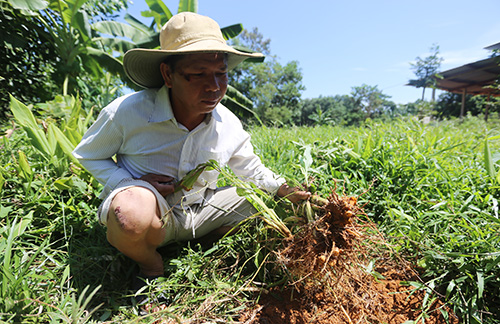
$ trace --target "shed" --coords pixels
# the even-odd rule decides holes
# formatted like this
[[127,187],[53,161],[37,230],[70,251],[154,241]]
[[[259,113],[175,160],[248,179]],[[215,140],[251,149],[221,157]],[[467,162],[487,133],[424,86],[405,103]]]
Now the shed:
[[462,66],[439,73],[439,77],[436,78],[436,87],[439,89],[456,93],[464,93],[476,95],[489,95],[500,96],[500,89],[497,87],[491,87],[498,79],[500,75],[500,57],[492,57],[490,58],[466,64]]
[[[467,94],[478,95],[496,96],[500,96],[500,88],[497,83],[500,77],[500,56],[494,56],[489,58],[474,62],[442,72],[436,78],[436,88],[450,92],[462,94],[462,98],[461,117],[463,117],[465,108],[465,98]],[[490,50],[500,49],[500,43],[499,43],[484,48]],[[488,113],[486,110],[486,119]]]

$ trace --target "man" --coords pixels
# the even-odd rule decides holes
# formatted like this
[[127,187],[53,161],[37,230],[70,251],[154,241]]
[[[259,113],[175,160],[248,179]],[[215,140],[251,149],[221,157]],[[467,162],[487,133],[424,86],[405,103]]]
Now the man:
[[237,196],[235,188],[216,188],[217,170],[203,171],[191,191],[182,190],[174,193],[174,184],[199,164],[215,159],[222,167],[228,165],[235,174],[270,192],[297,202],[309,197],[310,193],[291,188],[262,164],[260,160],[253,152],[249,136],[243,129],[239,120],[226,108],[219,103],[227,90],[227,71],[249,57],[258,57],[262,54],[240,52],[225,44],[218,24],[210,18],[185,11],[172,17],[160,32],[161,50],[134,49],[125,54],[123,62],[125,71],[132,81],[147,89],[117,99],[102,110],[97,120],[89,129],[73,153],[104,187],[100,197],[104,200],[98,211],[99,221],[107,226],[107,239],[115,247],[138,264],[140,269],[138,277],[151,279],[163,275],[163,261],[156,248],[174,241],[190,240],[205,236],[218,238],[254,212],[251,205],[244,197]]

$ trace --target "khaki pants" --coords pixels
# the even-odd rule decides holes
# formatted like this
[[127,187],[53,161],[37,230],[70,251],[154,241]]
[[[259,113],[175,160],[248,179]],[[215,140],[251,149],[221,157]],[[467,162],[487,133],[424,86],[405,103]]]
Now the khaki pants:
[[186,241],[201,237],[220,227],[227,226],[235,226],[256,212],[255,208],[245,198],[238,195],[235,187],[225,187],[214,190],[206,190],[205,197],[203,204],[185,205],[182,204],[182,192],[164,197],[150,184],[146,181],[135,179],[125,179],[107,196],[99,208],[98,215],[101,224],[106,225],[110,205],[116,194],[131,187],[138,186],[146,188],[150,190],[155,194],[157,201],[157,206],[162,216],[162,220],[166,229],[166,236],[161,246],[176,241]]

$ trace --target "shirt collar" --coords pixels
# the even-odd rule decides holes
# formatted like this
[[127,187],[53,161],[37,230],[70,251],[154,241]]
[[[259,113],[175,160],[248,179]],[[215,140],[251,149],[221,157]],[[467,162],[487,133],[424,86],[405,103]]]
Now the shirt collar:
[[[169,92],[169,88],[165,85],[159,89],[156,95],[154,106],[151,114],[148,121],[151,122],[160,122],[167,121],[171,119],[175,120],[171,104]],[[217,109],[220,103],[218,105],[211,113],[207,115],[204,121],[208,125],[212,119],[219,122],[221,121],[221,117]]]
[[174,118],[169,95],[169,88],[164,85],[164,86],[160,88],[157,92],[154,104],[153,111],[152,111],[148,121],[151,122],[161,122],[169,120]]

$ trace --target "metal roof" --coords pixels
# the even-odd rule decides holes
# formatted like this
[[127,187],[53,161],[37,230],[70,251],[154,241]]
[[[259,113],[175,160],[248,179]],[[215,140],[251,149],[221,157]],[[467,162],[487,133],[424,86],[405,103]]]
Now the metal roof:
[[500,48],[500,42],[486,47],[484,48],[487,50],[499,50]]
[[437,88],[451,92],[457,93],[461,93],[465,90],[467,94],[479,95],[477,94],[487,95],[500,96],[500,90],[498,87],[494,88],[490,87],[500,76],[500,57],[497,56],[467,64],[462,66],[439,73],[440,77],[437,78]]

